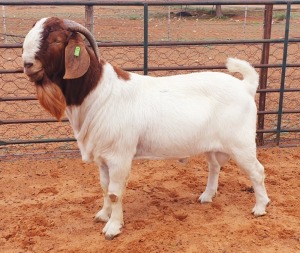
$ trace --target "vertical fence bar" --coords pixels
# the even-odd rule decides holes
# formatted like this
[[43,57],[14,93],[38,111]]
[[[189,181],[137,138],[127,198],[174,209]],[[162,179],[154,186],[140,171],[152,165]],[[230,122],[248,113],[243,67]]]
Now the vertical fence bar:
[[148,75],[148,3],[145,3],[144,6],[144,75]]
[[284,45],[283,55],[282,66],[281,81],[280,90],[279,105],[278,114],[277,131],[276,140],[276,144],[278,145],[280,144],[281,130],[282,120],[283,102],[284,98],[285,80],[286,70],[287,60],[287,56],[289,40],[289,29],[290,21],[291,3],[289,2],[287,3],[286,18],[285,30]]
[[7,43],[7,38],[6,23],[6,18],[5,7],[3,4],[2,9],[2,14],[3,26],[4,42],[5,43]]
[[[269,5],[265,5],[264,20],[264,30],[263,39],[270,39],[271,37],[272,19],[273,9],[273,5],[271,4]],[[260,70],[260,74],[259,79],[260,89],[266,89],[267,85],[268,77],[268,69],[267,67],[265,68],[261,68]],[[263,43],[261,62],[261,64],[267,64],[269,63],[269,59],[270,43]],[[259,111],[265,111],[266,96],[266,92],[262,92],[259,96]],[[264,129],[264,114],[259,114],[258,117],[258,123],[257,128],[260,129]],[[264,145],[264,137],[263,139],[264,134],[262,133],[258,133],[257,136],[257,144],[260,146]]]
[[86,25],[85,23],[87,29],[92,33],[94,33],[94,15],[93,6],[87,6],[89,5],[85,6],[85,21]]
[[171,9],[169,5],[168,8],[168,40],[170,40],[170,34],[171,20]]

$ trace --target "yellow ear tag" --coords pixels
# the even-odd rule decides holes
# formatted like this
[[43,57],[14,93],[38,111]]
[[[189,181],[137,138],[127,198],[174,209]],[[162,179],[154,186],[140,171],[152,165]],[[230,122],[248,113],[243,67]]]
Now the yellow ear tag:
[[74,53],[74,54],[77,58],[80,54],[80,47],[78,46],[76,46]]

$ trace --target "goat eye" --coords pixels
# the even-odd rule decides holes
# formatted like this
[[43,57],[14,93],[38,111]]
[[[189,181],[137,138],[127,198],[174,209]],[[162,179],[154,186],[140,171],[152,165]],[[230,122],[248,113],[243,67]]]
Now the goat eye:
[[62,44],[62,41],[61,40],[57,40],[57,39],[53,41],[50,43],[55,45],[56,44]]

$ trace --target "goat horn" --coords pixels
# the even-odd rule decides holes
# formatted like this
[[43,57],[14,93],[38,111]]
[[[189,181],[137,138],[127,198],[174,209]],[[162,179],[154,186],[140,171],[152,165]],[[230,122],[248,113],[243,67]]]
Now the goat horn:
[[71,31],[78,32],[82,34],[86,37],[90,44],[98,60],[100,59],[100,55],[97,43],[93,35],[87,28],[80,24],[73,21],[72,20],[64,19],[64,23],[68,30]]

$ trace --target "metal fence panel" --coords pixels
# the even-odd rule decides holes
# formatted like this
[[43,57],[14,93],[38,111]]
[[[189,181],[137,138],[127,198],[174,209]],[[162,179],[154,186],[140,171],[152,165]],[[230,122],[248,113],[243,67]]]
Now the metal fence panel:
[[[68,121],[56,122],[40,107],[35,97],[35,90],[22,73],[21,49],[24,37],[35,21],[46,16],[56,16],[71,19],[89,26],[98,41],[102,57],[114,64],[131,71],[157,76],[176,74],[208,69],[214,71],[225,71],[224,62],[227,57],[236,57],[244,59],[252,63],[260,73],[260,88],[257,93],[258,115],[258,144],[264,146],[281,146],[300,145],[300,36],[299,32],[300,16],[300,1],[222,1],[224,17],[219,19],[215,17],[213,5],[219,1],[183,1],[95,1],[0,1],[2,16],[0,31],[0,159],[6,157],[17,157],[21,155],[45,155],[62,153],[73,155],[79,153]],[[93,10],[93,17],[85,16]],[[90,6],[88,11],[84,8],[85,4]]]

